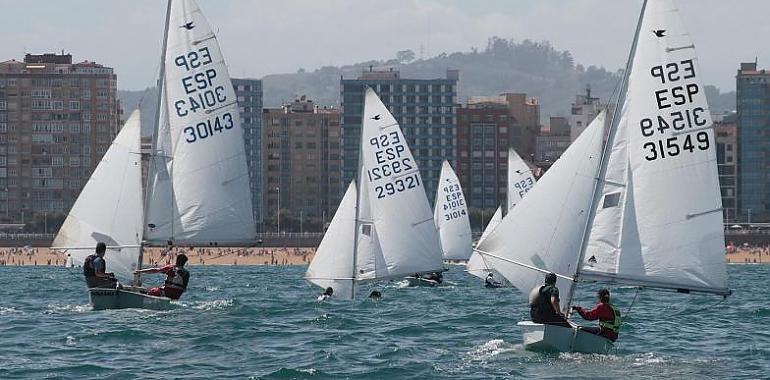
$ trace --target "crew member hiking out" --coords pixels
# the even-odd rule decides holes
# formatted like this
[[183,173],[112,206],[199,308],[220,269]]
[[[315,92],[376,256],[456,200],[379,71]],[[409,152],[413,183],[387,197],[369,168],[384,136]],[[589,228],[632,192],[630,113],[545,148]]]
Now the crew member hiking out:
[[582,330],[598,335],[602,336],[614,342],[617,339],[621,323],[621,314],[618,308],[610,303],[610,293],[608,289],[602,289],[597,292],[598,303],[591,311],[585,311],[581,306],[572,306],[572,309],[578,312],[583,319],[590,320],[599,320],[599,327],[581,327]]
[[188,286],[190,274],[184,267],[188,260],[187,256],[183,254],[179,254],[176,258],[176,265],[169,264],[163,267],[149,268],[135,271],[134,273],[144,274],[145,273],[161,273],[167,276],[163,286],[150,288],[147,294],[154,296],[160,296],[175,299],[179,299]]

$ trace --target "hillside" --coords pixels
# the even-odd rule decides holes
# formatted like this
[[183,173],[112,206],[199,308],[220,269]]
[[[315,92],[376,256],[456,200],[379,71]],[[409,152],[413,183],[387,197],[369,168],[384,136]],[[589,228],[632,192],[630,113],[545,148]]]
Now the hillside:
[[[467,52],[443,53],[428,59],[414,59],[414,52],[407,50],[398,52],[395,59],[380,61],[368,61],[340,67],[327,66],[311,71],[299,70],[295,73],[266,75],[263,79],[264,107],[275,107],[292,100],[297,95],[306,95],[321,105],[338,105],[340,78],[354,79],[371,66],[378,68],[391,68],[400,70],[403,78],[443,78],[448,68],[460,70],[460,83],[458,87],[459,102],[464,102],[468,97],[478,95],[493,95],[505,92],[523,92],[538,98],[541,105],[541,118],[544,122],[551,116],[566,116],[576,94],[583,93],[586,86],[590,86],[593,94],[605,101],[618,83],[621,72],[611,72],[601,67],[591,66],[587,67],[575,62],[569,52],[555,50],[548,42],[516,41],[492,37],[483,51],[476,49]],[[705,89],[713,114],[735,109],[735,92],[722,93],[715,87],[707,85]],[[127,113],[134,108],[144,92],[118,91]],[[144,101],[142,122],[153,122],[155,103]],[[145,98],[150,99],[157,95],[153,88]]]

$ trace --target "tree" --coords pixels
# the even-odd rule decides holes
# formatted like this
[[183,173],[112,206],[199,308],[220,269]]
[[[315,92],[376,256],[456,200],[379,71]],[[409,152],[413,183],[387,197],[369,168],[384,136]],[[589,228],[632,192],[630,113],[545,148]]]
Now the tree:
[[405,64],[410,62],[414,60],[415,58],[415,53],[411,50],[401,50],[403,51],[398,51],[396,55],[396,59],[401,63]]

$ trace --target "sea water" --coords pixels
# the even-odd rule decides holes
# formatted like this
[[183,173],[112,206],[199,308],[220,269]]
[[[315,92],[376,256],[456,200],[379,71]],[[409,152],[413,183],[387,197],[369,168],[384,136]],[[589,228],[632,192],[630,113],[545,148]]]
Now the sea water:
[[[609,355],[559,354],[548,355],[524,351],[517,322],[529,316],[524,297],[516,289],[484,289],[482,282],[454,265],[446,275],[444,285],[436,288],[409,288],[396,281],[379,285],[384,297],[378,302],[365,298],[369,287],[362,287],[357,301],[331,300],[320,304],[315,301],[321,290],[304,282],[304,266],[191,266],[190,287],[175,309],[167,311],[131,310],[91,311],[80,270],[57,267],[0,267],[0,379],[382,379],[604,378],[609,379],[749,379],[770,378],[770,299],[767,294],[770,266],[729,266],[729,284],[735,294],[724,300],[715,296],[687,295],[631,288],[611,288],[614,302],[626,316],[615,350]],[[599,284],[582,284],[577,294],[577,303],[592,307]]]

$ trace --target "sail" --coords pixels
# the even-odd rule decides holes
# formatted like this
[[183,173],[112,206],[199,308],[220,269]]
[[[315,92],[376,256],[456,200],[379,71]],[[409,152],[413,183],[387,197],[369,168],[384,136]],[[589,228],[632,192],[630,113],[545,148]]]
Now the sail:
[[52,247],[65,248],[70,253],[74,264],[83,265],[84,259],[95,251],[96,243],[103,242],[109,246],[135,246],[130,248],[108,249],[105,255],[108,272],[113,272],[119,279],[126,281],[130,279],[138,261],[139,248],[142,238],[142,188],[140,140],[140,113],[137,109],[130,116],[97,166],[75,202],[53,242]]
[[145,236],[147,240],[156,244],[171,241],[175,243],[205,246],[212,245],[250,244],[256,240],[243,135],[236,98],[222,53],[215,35],[195,2],[191,0],[171,1],[169,13],[169,21],[161,82],[159,118],[150,168]]
[[526,163],[516,152],[513,148],[509,148],[508,153],[508,172],[507,179],[508,183],[507,190],[507,209],[509,210],[513,208],[535,184],[535,179],[532,171]]
[[481,237],[479,239],[478,244],[479,244],[488,237],[491,232],[499,225],[503,218],[502,213],[502,207],[498,207],[498,208],[493,215],[482,233]]
[[357,231],[356,242],[356,274],[355,276],[357,280],[374,280],[389,277],[388,265],[379,241],[377,228],[372,211],[370,199],[370,188],[365,169],[361,166],[361,172],[359,176],[361,184],[358,190],[359,203],[358,204],[358,216],[356,220]]
[[372,89],[366,88],[361,144],[361,158],[362,168],[361,193],[366,193],[366,204],[363,194],[359,202],[361,208],[359,216],[363,216],[364,207],[369,207],[374,229],[362,219],[358,221],[362,230],[359,236],[368,231],[379,244],[385,267],[376,266],[376,276],[371,273],[364,277],[381,279],[406,276],[418,273],[443,270],[442,254],[431,208],[427,199],[418,167],[397,122]]
[[584,259],[583,278],[607,280],[625,284],[727,294],[722,209],[716,158],[716,142],[694,46],[672,0],[660,0],[647,2],[642,17],[623,104],[618,119],[600,198],[596,205],[595,215]]
[[[605,113],[601,112],[544,175],[533,189],[504,217],[502,221],[477,247],[477,251],[482,254],[489,265],[497,270],[514,286],[526,294],[533,288],[543,284],[543,273],[512,262],[522,263],[539,269],[571,277],[577,272],[578,256],[582,245],[583,235],[592,201],[594,189],[599,168],[604,128]],[[557,285],[560,291],[563,305],[568,304],[571,284],[569,280],[559,279]]]
[[445,160],[443,163],[438,186],[434,211],[434,218],[438,231],[444,258],[446,260],[468,260],[472,253],[472,241],[469,217],[464,195],[458,179],[449,162]]
[[[490,271],[490,269],[488,262],[482,255],[475,251],[474,250],[466,265],[466,271],[471,274],[484,280]],[[502,206],[497,209],[488,223],[477,243],[477,246],[480,246],[493,230],[499,225],[502,220]]]
[[354,248],[357,189],[355,183],[351,182],[308,268],[305,278],[312,283],[323,288],[332,287],[334,291],[334,297],[349,299],[354,298],[353,292],[354,264]]

